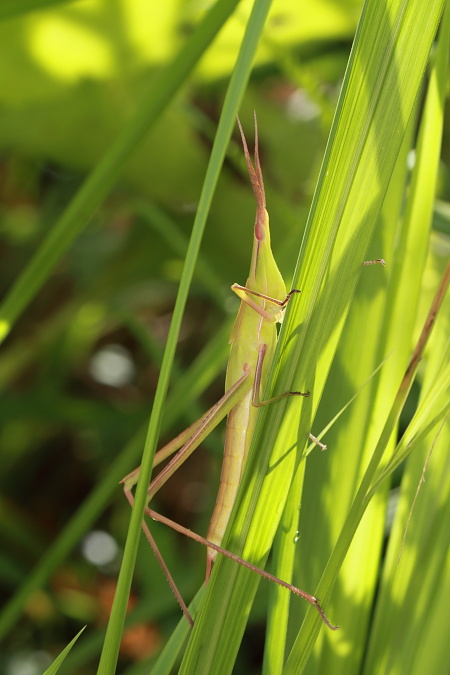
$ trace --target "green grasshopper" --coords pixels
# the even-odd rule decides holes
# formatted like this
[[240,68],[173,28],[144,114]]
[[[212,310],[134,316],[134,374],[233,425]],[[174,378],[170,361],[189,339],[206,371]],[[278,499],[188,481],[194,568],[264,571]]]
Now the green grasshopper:
[[[282,321],[285,308],[293,294],[300,293],[296,288],[287,294],[284,281],[274,259],[270,243],[269,217],[267,212],[263,179],[259,158],[257,124],[255,115],[255,148],[253,165],[241,124],[238,120],[246,162],[257,204],[252,257],[249,276],[246,285],[233,284],[231,288],[242,299],[230,338],[230,353],[226,376],[225,395],[203,416],[155,455],[154,467],[178,450],[172,459],[151,483],[148,489],[148,503],[158,490],[199,445],[215,426],[227,415],[225,446],[219,491],[206,539],[164,517],[147,507],[145,511],[147,515],[200,542],[207,545],[206,583],[209,579],[214,561],[219,552],[301,596],[316,608],[325,624],[334,631],[337,627],[331,625],[315,597],[263,571],[222,548],[221,544],[235,499],[254,431],[259,407],[272,403],[286,396],[308,396],[309,392],[288,392],[266,400],[260,400],[260,392],[264,390],[277,342],[277,323]],[[194,624],[187,608],[162,558],[147,525],[143,522],[143,530],[189,622]],[[132,491],[138,480],[140,466],[122,480],[127,499],[133,506],[134,499]],[[327,448],[310,434],[311,439],[323,449]]]

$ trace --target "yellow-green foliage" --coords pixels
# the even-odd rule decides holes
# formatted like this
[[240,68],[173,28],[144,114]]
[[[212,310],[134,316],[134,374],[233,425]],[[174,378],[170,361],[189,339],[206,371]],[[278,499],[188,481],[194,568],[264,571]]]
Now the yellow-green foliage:
[[[9,663],[18,652],[45,649],[55,657],[84,624],[88,624],[59,672],[114,674],[132,582],[134,608],[128,622],[146,628],[144,672],[169,673],[176,662],[182,673],[262,672],[249,662],[244,628],[267,621],[263,673],[446,674],[450,481],[446,453],[449,437],[449,301],[446,297],[421,361],[405,374],[448,260],[447,177],[444,114],[447,91],[450,11],[444,0],[368,0],[364,3],[219,0],[215,3],[14,0],[0,7],[0,144],[5,158],[2,224],[6,252],[2,283],[8,290],[0,307],[0,382],[3,392],[1,533],[8,545],[2,547],[2,583],[13,594],[0,611],[1,656]],[[200,591],[190,607],[197,620],[191,632],[179,613],[142,538],[140,527],[152,459],[161,430],[171,438],[215,401],[199,400],[214,382],[219,397],[234,306],[227,289],[232,282],[245,282],[251,247],[254,204],[238,142],[232,140],[237,112],[248,134],[257,110],[273,250],[288,285],[302,290],[286,310],[269,391],[311,390],[308,400],[282,401],[261,411],[246,471],[224,545],[259,566],[265,565],[275,539],[270,571],[317,595],[338,632],[328,631],[305,602],[263,583],[257,596],[259,578],[226,559],[217,560],[207,592]],[[188,601],[201,585],[205,552],[182,548],[177,535],[155,527],[155,534]],[[116,344],[127,350],[136,372],[125,385],[103,386],[92,376],[92,356]],[[107,529],[123,551],[112,567],[96,569],[73,551],[93,528]],[[117,481],[142,461],[141,477],[131,520]],[[307,435],[326,429],[327,452],[306,448]],[[103,633],[107,580],[114,582],[115,600]],[[206,508],[187,525],[204,535],[210,514]],[[135,659],[125,644],[118,673]],[[206,445],[219,454],[222,440],[216,432]],[[384,257],[387,266],[363,266],[364,260]],[[440,219],[432,219],[436,193],[441,198]],[[360,17],[350,56],[347,49]]]

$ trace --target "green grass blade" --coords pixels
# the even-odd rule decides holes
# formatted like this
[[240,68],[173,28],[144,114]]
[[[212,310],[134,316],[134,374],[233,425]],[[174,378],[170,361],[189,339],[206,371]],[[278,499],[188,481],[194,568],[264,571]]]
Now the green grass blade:
[[43,675],[56,675],[60,667],[71,650],[85,629],[84,626],[71,641],[63,650],[58,656],[52,664],[45,672]]
[[[292,582],[293,572],[297,547],[299,520],[299,504],[298,495],[302,495],[306,464],[303,460],[298,466],[290,488],[290,494],[284,510],[274,547],[273,573],[279,578],[285,581]],[[282,672],[285,660],[286,640],[288,633],[289,609],[291,600],[290,594],[284,589],[274,584],[270,590],[267,625],[267,634],[264,653],[263,670],[263,675],[275,675]]]
[[[411,387],[424,347],[429,336],[433,325],[428,316],[416,349],[411,359],[391,410],[388,415],[379,439],[361,482],[348,515],[318,587],[318,594],[322,597],[328,597],[337,575],[338,570],[342,564],[357,528],[374,493],[372,486],[379,465],[393,432]],[[318,627],[306,622],[305,631],[298,636],[283,672],[292,673],[302,672],[307,659],[302,660],[302,655],[307,647],[315,638],[318,632]],[[443,294],[447,289],[450,276],[450,266],[443,277],[439,291],[433,303],[429,316],[436,315],[442,301]],[[441,388],[436,387],[437,393],[442,395],[442,389],[447,390],[450,384],[450,370],[448,366],[441,375]],[[446,400],[446,408],[433,421],[434,425],[450,408],[450,404]],[[407,445],[409,452],[412,448],[413,439]],[[384,477],[391,473],[385,472]]]
[[[365,282],[360,286],[341,345],[338,359],[329,379],[330,393],[325,394],[323,411],[331,409],[342,388],[342,373],[353,379],[360,376],[382,357],[387,355],[387,363],[368,397],[364,395],[356,402],[354,412],[336,434],[332,433],[327,439],[332,452],[327,462],[314,458],[315,474],[308,474],[316,486],[324,481],[324,467],[328,476],[317,500],[313,500],[312,489],[304,500],[302,513],[306,513],[318,503],[327,505],[316,516],[303,543],[305,551],[322,551],[322,565],[332,550],[329,532],[338,533],[344,522],[363,468],[371,456],[383,421],[388,413],[410,354],[414,327],[424,286],[425,258],[428,245],[439,153],[441,123],[425,112],[421,124],[422,130],[428,127],[432,135],[424,139],[421,131],[416,156],[416,163],[409,191],[405,214],[399,228],[395,227],[405,180],[406,159],[399,156],[401,163],[389,190],[392,195],[384,204],[382,254],[388,259],[388,266],[382,273],[388,280],[385,293]],[[309,664],[308,673],[326,671],[332,668],[335,673],[359,672],[370,627],[371,609],[377,582],[384,535],[389,484],[385,482],[370,505],[356,534],[339,574],[339,583],[335,588],[330,606],[331,616],[336,617],[343,630],[324,641],[314,655],[314,668]],[[309,555],[301,563],[301,573],[297,581],[315,589],[318,580],[319,556]],[[432,81],[426,98],[437,98]],[[344,649],[349,640],[354,647],[350,650]],[[395,440],[391,439],[389,448],[393,451]],[[441,94],[440,111],[441,120],[443,98]],[[363,330],[368,323],[371,330]]]
[[[402,483],[396,514],[389,542],[377,604],[365,673],[374,673],[384,669],[390,672],[401,672],[405,667],[410,672],[419,673],[419,661],[423,665],[423,656],[433,659],[433,672],[445,672],[448,654],[440,623],[445,621],[440,598],[447,585],[446,559],[450,542],[448,530],[450,483],[446,450],[450,436],[448,391],[450,386],[448,309],[450,298],[445,311],[440,314],[430,346],[422,401],[396,450],[401,459],[414,451],[408,460]],[[438,423],[440,410],[445,420]],[[392,461],[391,470],[396,467]]]
[[412,448],[423,441],[445,418],[448,413],[450,405],[446,395],[450,382],[450,366],[447,361],[450,351],[448,340],[443,353],[445,357],[440,361],[436,377],[427,391],[388,463],[379,471],[372,484],[369,495],[372,496],[378,488],[380,484],[400,466],[411,453]]
[[[409,350],[415,313],[422,282],[422,271],[425,263],[424,253],[427,249],[428,232],[427,225],[431,220],[432,204],[436,174],[430,167],[436,167],[440,141],[431,144],[432,152],[422,159],[419,151],[416,172],[410,194],[410,198],[394,264],[394,272],[390,281],[391,292],[388,291],[385,314],[385,348],[395,353],[395,361],[384,373],[380,379],[378,396],[373,405],[371,424],[366,427],[372,431],[377,428],[377,420],[383,420],[401,375],[399,369],[404,363]],[[333,637],[334,648],[330,645],[328,655],[332,659],[338,648],[340,636],[342,641],[349,639],[360,648],[354,649],[347,659],[341,659],[343,672],[351,672],[351,660],[357,672],[365,641],[365,631],[360,628],[367,625],[370,609],[370,598],[373,593],[377,575],[377,565],[373,565],[380,553],[380,549],[385,506],[378,495],[376,506],[380,518],[375,530],[366,516],[353,549],[355,559],[352,567],[348,557],[346,561],[347,576],[343,569],[340,577],[344,585],[338,589],[338,599],[341,595],[339,617],[343,617],[345,635]],[[372,577],[369,586],[365,588],[353,580],[366,578],[372,564]],[[318,663],[318,670],[327,668],[326,649]],[[426,181],[418,180],[422,165],[429,175]],[[364,602],[354,603],[348,589],[352,589],[356,598],[365,598]],[[342,464],[340,468],[342,476],[346,476],[349,470]],[[348,434],[347,438],[358,441],[358,437]],[[361,550],[367,552],[366,561],[362,557]],[[338,470],[335,474],[335,482],[340,480]],[[421,188],[422,201],[418,193],[417,186]],[[372,507],[370,518],[376,515]],[[400,326],[398,318],[401,314],[402,320]],[[367,439],[370,450],[370,434]],[[299,646],[298,654],[304,646]],[[361,538],[366,536],[366,542]]]
[[[184,644],[190,633],[190,628],[184,618],[180,620],[177,627],[166,644],[152,670],[152,675],[170,675],[182,649]],[[195,617],[202,598],[204,593],[204,588],[202,587],[192,602],[189,606],[189,610],[192,616]]]
[[[309,589],[316,589],[325,563],[331,553],[334,541],[342,527],[356,491],[362,471],[371,455],[376,440],[373,435],[383,419],[374,414],[375,402],[386,396],[390,399],[392,383],[385,375],[393,369],[391,364],[393,347],[384,328],[391,282],[394,242],[398,235],[397,218],[402,200],[406,171],[406,155],[410,146],[413,124],[409,124],[398,158],[379,220],[380,225],[371,243],[371,250],[387,258],[388,268],[375,267],[365,268],[357,289],[314,425],[320,429],[335,409],[340,407],[354,392],[359,390],[357,397],[344,417],[326,436],[329,452],[325,455],[315,453],[308,460],[304,495],[292,496],[302,502],[301,535],[296,583]],[[382,499],[366,516],[339,575],[339,583],[327,608],[330,615],[343,628],[334,635],[325,635],[316,650],[314,662],[315,672],[329,668],[350,672],[357,670],[364,644],[363,638],[380,551],[380,537],[385,519]],[[307,609],[297,603],[292,603],[290,628],[294,638],[299,630]],[[352,640],[355,649],[347,651],[336,661],[335,654],[341,650],[341,640]],[[361,391],[361,382],[370,377],[370,383]],[[414,317],[415,307],[409,304],[408,310]],[[371,374],[379,364],[380,368],[372,379]]]
[[[389,370],[392,345],[385,343],[383,324],[386,308],[386,270],[380,267],[365,270],[352,303],[352,307],[314,424],[314,431],[329,426],[332,411],[348,405],[346,401],[351,401],[350,408],[336,427],[327,432],[325,437],[330,451],[325,454],[313,452],[308,461],[305,491],[291,487],[286,507],[292,515],[290,529],[281,523],[275,544],[291,549],[291,558],[297,552],[296,585],[312,590],[316,588],[320,578],[320,572],[332,549],[330,534],[339,532],[352,501],[361,466],[369,452],[367,428],[371,427],[375,396],[382,398],[389,384],[385,382],[380,391],[381,371]],[[351,562],[347,573],[341,569],[340,578],[344,578],[342,586],[344,597],[340,599],[341,585],[336,590],[328,610],[331,617],[339,616],[339,623],[345,625],[345,639],[349,639],[351,628],[361,633],[364,617],[357,618],[358,611],[367,609],[366,603],[356,607],[349,600],[347,590],[350,586],[358,597],[371,598],[368,590],[376,576],[378,539],[373,534],[384,527],[384,512],[380,508],[372,517],[375,521],[365,527],[368,541],[357,546],[357,566],[364,568],[365,574],[356,574]],[[406,172],[406,158],[411,142],[411,134],[414,124],[410,123],[396,165],[382,212],[383,234],[379,229],[372,243],[372,250],[382,254],[392,261],[392,251],[397,232],[395,214],[400,212]],[[279,615],[289,609],[290,633],[297,634],[308,608],[303,603],[291,602],[274,586],[270,594],[279,596],[279,605],[274,623],[286,622],[288,617]],[[333,668],[351,669],[349,658],[358,663],[364,641],[353,636],[355,648],[347,658],[341,657],[338,664],[333,660]],[[319,671],[331,667],[326,665],[328,648],[339,644],[340,632],[321,645]],[[285,648],[281,640],[272,639],[269,632],[266,648],[278,653],[278,663]],[[284,579],[292,579],[293,568],[276,566],[274,573]],[[361,322],[366,322],[366,317],[370,317],[370,325],[378,328],[361,338]],[[302,504],[300,524],[299,517],[298,504]],[[349,623],[346,618],[351,614],[353,620]],[[351,439],[351,452],[347,439]],[[360,564],[365,552],[364,564]]]

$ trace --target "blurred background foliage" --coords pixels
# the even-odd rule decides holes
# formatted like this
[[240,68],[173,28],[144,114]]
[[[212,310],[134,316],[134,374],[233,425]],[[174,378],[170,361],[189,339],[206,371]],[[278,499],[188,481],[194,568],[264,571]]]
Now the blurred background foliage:
[[[0,355],[1,417],[0,582],[3,605],[18,589],[123,448],[147,419],[187,242],[226,87],[252,4],[243,0],[176,97],[126,165],[120,181],[15,326]],[[0,9],[0,170],[1,291],[5,294],[99,158],[107,150],[160,69],[173,58],[210,3],[202,1],[82,0],[70,2],[17,2]],[[362,3],[355,0],[274,0],[240,118],[251,138],[253,109],[258,113],[261,151],[276,259],[289,283]],[[104,511],[45,584],[29,596],[0,650],[0,672],[38,674],[85,623],[91,627],[70,672],[93,673],[130,515],[119,485]],[[227,334],[237,303],[228,290],[232,282],[245,282],[250,254],[254,204],[237,135],[230,147],[213,205],[180,341],[175,377],[176,381],[207,345],[214,345],[216,366],[206,376],[206,394],[196,401],[182,391],[163,429],[167,441],[221,396],[227,352]],[[124,669],[155,653],[179,617],[179,611],[144,543],[138,561],[132,612],[135,627],[125,635],[121,665]],[[170,483],[158,499],[159,510],[201,533],[206,530],[220,470],[221,435],[218,431],[206,444],[218,457],[202,449]],[[182,589],[192,595],[204,574],[204,550],[161,529],[157,536]],[[447,164],[450,146],[447,125],[444,134],[436,227],[448,233],[449,178]],[[242,672],[250,672],[260,653],[240,654]],[[251,629],[258,640],[258,603]],[[134,467],[138,453],[133,452],[127,471]]]

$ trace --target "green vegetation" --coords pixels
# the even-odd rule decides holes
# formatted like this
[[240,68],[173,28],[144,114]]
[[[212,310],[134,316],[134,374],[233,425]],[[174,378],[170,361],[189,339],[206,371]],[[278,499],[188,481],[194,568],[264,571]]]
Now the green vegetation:
[[[195,3],[81,0],[71,2],[16,0],[0,9],[0,107],[2,272],[0,379],[2,398],[0,525],[1,549],[0,670],[22,673],[26,662],[41,674],[86,625],[60,667],[47,672],[82,674],[197,673],[442,674],[448,671],[447,639],[450,482],[446,452],[449,439],[449,298],[418,340],[449,258],[447,139],[444,103],[447,95],[450,9],[443,0],[367,0],[361,13],[357,1],[300,3],[219,0],[207,11]],[[190,632],[141,533],[140,525],[154,450],[193,421],[222,395],[228,336],[237,307],[228,286],[245,282],[252,242],[254,205],[235,122],[237,112],[250,138],[256,109],[274,253],[287,283],[303,292],[287,307],[271,381],[273,391],[311,390],[309,399],[282,401],[263,410],[224,546],[319,597],[328,616],[341,630],[328,632],[310,606],[225,559],[218,560],[206,592],[202,591],[206,551],[157,524],[151,526],[171,571],[197,620]],[[218,484],[223,434],[214,432],[155,501],[158,510],[204,535]],[[141,461],[143,466],[132,517],[118,482]],[[325,436],[327,453],[305,447],[309,431],[317,435],[331,424]],[[363,261],[383,257],[387,266],[363,266]]]

